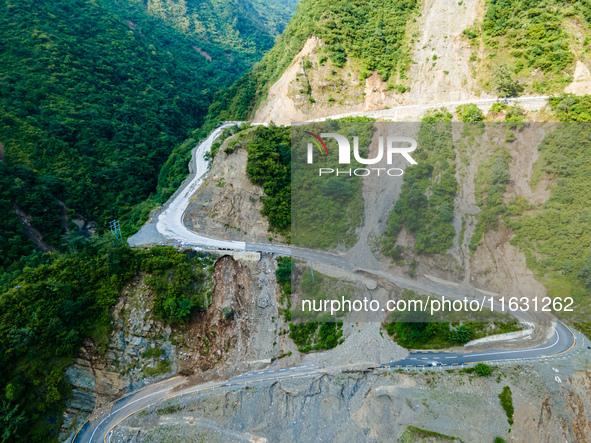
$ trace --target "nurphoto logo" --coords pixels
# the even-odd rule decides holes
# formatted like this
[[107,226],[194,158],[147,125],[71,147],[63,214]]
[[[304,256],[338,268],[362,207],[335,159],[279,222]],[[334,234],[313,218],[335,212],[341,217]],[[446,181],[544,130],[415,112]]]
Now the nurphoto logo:
[[[383,160],[385,153],[387,165],[393,165],[394,154],[400,154],[412,165],[416,165],[417,163],[410,154],[417,148],[417,141],[413,138],[401,136],[386,136],[386,149],[384,149],[384,137],[380,136],[378,140],[378,154],[373,158],[362,158],[359,152],[359,141],[357,136],[353,136],[353,153],[355,160],[359,163],[366,165],[375,165],[379,163]],[[319,136],[311,132],[304,131],[313,138],[312,142],[308,142],[307,147],[307,164],[314,164],[314,146],[315,144],[321,154],[328,155],[328,149],[323,139],[328,137],[333,138],[338,142],[339,164],[351,164],[351,145],[348,138],[338,133],[321,133]],[[374,168],[339,169],[329,168],[319,168],[319,176],[328,175],[367,176],[375,172],[379,176],[383,172],[389,176],[402,176],[405,170],[398,168]]]

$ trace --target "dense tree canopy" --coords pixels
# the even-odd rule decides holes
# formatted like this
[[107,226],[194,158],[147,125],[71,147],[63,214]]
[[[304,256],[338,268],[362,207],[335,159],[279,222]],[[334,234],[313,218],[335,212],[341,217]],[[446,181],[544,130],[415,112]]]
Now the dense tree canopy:
[[[182,158],[182,173],[175,167],[166,170],[158,193],[165,195],[171,181],[178,187],[177,177],[186,175],[187,153],[196,140],[183,143],[188,133],[202,125],[214,92],[230,84],[270,47],[286,18],[287,11],[276,17],[269,9],[266,22],[253,10],[250,17],[257,17],[257,23],[247,21],[231,25],[246,36],[243,44],[219,33],[207,48],[215,57],[210,61],[202,54],[199,33],[182,32],[176,22],[171,26],[147,14],[139,3],[114,1],[103,3],[90,0],[59,0],[52,2],[36,0],[17,0],[0,9],[0,61],[3,67],[0,77],[0,178],[2,185],[0,200],[0,220],[5,230],[0,242],[2,266],[9,264],[32,248],[15,213],[17,207],[50,246],[59,248],[61,237],[76,226],[63,222],[75,214],[98,222],[101,229],[111,219],[128,217],[124,229],[139,220],[157,200],[135,207],[156,191],[161,169],[176,145]],[[269,30],[269,20],[273,21],[274,30]]]
[[[14,0],[0,7],[0,226],[0,393],[0,441],[55,441],[61,415],[71,391],[64,373],[85,337],[91,336],[101,352],[111,332],[109,310],[123,285],[140,270],[150,275],[147,282],[155,296],[155,316],[177,324],[208,304],[208,280],[204,275],[202,262],[166,247],[145,251],[113,246],[110,240],[78,236],[72,220],[77,215],[97,222],[100,232],[111,219],[122,218],[124,230],[132,230],[155,204],[164,201],[187,174],[188,155],[202,134],[193,131],[202,124],[215,91],[232,83],[269,49],[294,5],[292,0],[240,2],[241,13],[231,1],[189,2],[192,7],[210,11],[210,17],[200,16],[211,29],[224,22],[213,39],[202,40],[203,34],[182,28],[179,21],[149,15],[155,10],[144,10],[144,2],[79,0]],[[168,8],[165,15],[182,3],[149,2],[154,7]],[[243,16],[242,21],[229,20],[234,14]]]

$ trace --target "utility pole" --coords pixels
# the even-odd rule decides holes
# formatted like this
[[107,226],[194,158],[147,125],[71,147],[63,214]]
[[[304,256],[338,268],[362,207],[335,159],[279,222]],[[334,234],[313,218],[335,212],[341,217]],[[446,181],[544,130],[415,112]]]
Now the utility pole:
[[111,234],[116,238],[112,241],[114,246],[115,244],[116,239],[118,243],[122,246],[124,245],[120,228],[120,224],[119,220],[114,220],[109,223],[109,225],[111,230]]

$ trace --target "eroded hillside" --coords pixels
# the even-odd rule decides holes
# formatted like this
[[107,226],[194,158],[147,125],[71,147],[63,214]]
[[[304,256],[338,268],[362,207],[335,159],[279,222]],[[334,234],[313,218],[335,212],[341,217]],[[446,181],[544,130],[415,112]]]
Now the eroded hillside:
[[[103,345],[88,339],[78,353],[73,365],[66,370],[73,391],[65,412],[62,434],[65,438],[80,426],[90,412],[101,410],[123,394],[178,373],[188,377],[191,383],[228,378],[248,370],[263,368],[282,353],[288,353],[289,343],[285,346],[280,336],[282,324],[278,311],[275,271],[277,262],[270,256],[265,256],[258,262],[237,261],[228,256],[219,259],[207,269],[207,277],[212,279],[208,308],[191,316],[189,321],[171,324],[156,315],[154,307],[156,299],[150,274],[139,273],[123,288],[121,296],[111,311],[113,328]],[[298,362],[297,350],[292,349],[297,355],[284,359],[286,363]]]
[[[491,377],[484,378],[464,371],[409,373],[366,374],[362,372],[334,373],[306,380],[285,380],[265,383],[261,386],[233,389],[194,398],[177,399],[168,407],[152,407],[142,416],[131,417],[115,430],[113,441],[122,442],[134,435],[153,442],[172,437],[179,442],[213,441],[218,442],[326,441],[330,442],[349,441],[460,442],[488,443],[501,436],[506,440],[548,442],[564,440],[583,442],[589,434],[589,375],[583,358],[576,361],[571,359],[564,365],[549,363],[497,368]],[[510,392],[512,411],[509,417],[501,405],[498,396],[507,388]],[[555,381],[556,375],[561,378],[562,384]]]

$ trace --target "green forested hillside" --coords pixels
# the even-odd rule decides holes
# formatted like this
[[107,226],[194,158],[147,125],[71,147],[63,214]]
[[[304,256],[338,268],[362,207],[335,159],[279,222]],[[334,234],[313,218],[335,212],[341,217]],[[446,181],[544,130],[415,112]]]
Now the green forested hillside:
[[403,78],[410,63],[409,48],[406,32],[407,22],[418,9],[418,2],[414,0],[388,0],[377,2],[363,0],[352,2],[337,2],[329,0],[302,0],[298,5],[296,13],[273,48],[254,69],[243,77],[231,88],[218,94],[210,111],[209,119],[214,121],[219,120],[246,119],[264,99],[271,85],[278,80],[310,36],[318,36],[325,44],[326,57],[336,66],[342,66],[349,59],[355,60],[361,76],[368,75],[368,71],[376,70],[383,80],[391,78]]
[[236,0],[214,1],[183,0],[173,2],[162,0],[102,0],[103,4],[116,13],[129,20],[142,26],[170,27],[191,39],[204,58],[210,57],[212,62],[231,62],[237,71],[244,72],[261,59],[264,52],[273,46],[275,37],[281,33],[295,10],[296,0],[250,0],[244,1]]
[[[96,238],[80,243],[77,254],[64,254],[53,257],[46,256],[29,267],[9,287],[1,286],[0,309],[0,426],[0,442],[55,442],[66,400],[72,395],[64,369],[70,365],[85,337],[92,337],[100,354],[104,353],[110,333],[111,321],[109,311],[124,284],[139,271],[150,274],[148,282],[155,294],[155,315],[168,322],[182,322],[189,314],[203,308],[207,290],[203,275],[204,266],[197,257],[191,257],[172,248],[160,247],[144,250],[113,246],[109,240]],[[168,291],[167,298],[161,295],[163,284]]]
[[143,12],[141,4],[88,0],[11,0],[0,9],[0,227],[0,408],[0,441],[55,441],[70,389],[64,372],[85,337],[91,336],[100,349],[110,330],[109,310],[125,282],[139,270],[152,275],[148,282],[155,294],[155,315],[168,322],[183,322],[191,313],[204,307],[205,284],[201,264],[172,249],[157,248],[147,252],[112,245],[110,239],[79,237],[71,220],[75,215],[98,222],[100,232],[111,219],[122,218],[124,231],[156,203],[165,199],[186,171],[188,154],[199,139],[186,138],[202,124],[215,91],[229,85],[252,65],[270,45],[289,14],[289,8],[278,11],[279,2],[268,0],[271,7],[264,11],[265,2],[240,2],[241,7],[264,10],[263,19],[253,22],[254,12],[239,24],[229,21],[239,35],[238,41],[218,25],[230,17],[216,13],[218,7],[240,15],[229,1],[199,2],[200,9],[214,8],[210,16],[202,17],[212,29],[218,27],[217,40],[180,28]]
[[572,81],[575,59],[589,61],[591,31],[588,23],[591,16],[591,3],[586,0],[487,0],[485,14],[481,23],[477,22],[473,27],[464,31],[464,35],[470,39],[475,49],[472,59],[474,70],[474,75],[478,74],[485,92],[498,88],[502,76],[506,80],[511,77],[518,87],[510,95],[516,95],[522,92],[529,93],[555,93],[561,90]]
[[[59,248],[67,227],[67,217],[78,214],[88,220],[96,220],[101,230],[110,219],[126,217],[130,221],[138,217],[136,205],[155,192],[160,171],[173,149],[187,138],[187,134],[201,125],[215,91],[229,85],[252,65],[271,44],[289,14],[289,8],[275,14],[279,4],[273,0],[263,19],[255,23],[247,20],[257,11],[251,3],[240,3],[253,13],[235,26],[237,35],[245,38],[241,44],[221,27],[216,31],[217,39],[208,39],[207,48],[215,56],[209,61],[199,50],[206,47],[203,33],[166,25],[167,21],[144,14],[139,6],[121,1],[104,3],[92,0],[14,0],[0,9],[0,211],[3,234],[0,238],[0,266],[8,265],[34,249],[14,211],[19,210],[35,229],[39,231],[48,247]],[[226,21],[229,16],[215,15],[218,7],[231,12],[233,2],[201,2],[198,7],[211,13],[201,18],[212,28]],[[153,13],[159,4],[149,3]],[[259,9],[264,9],[261,2],[255,2]]]

